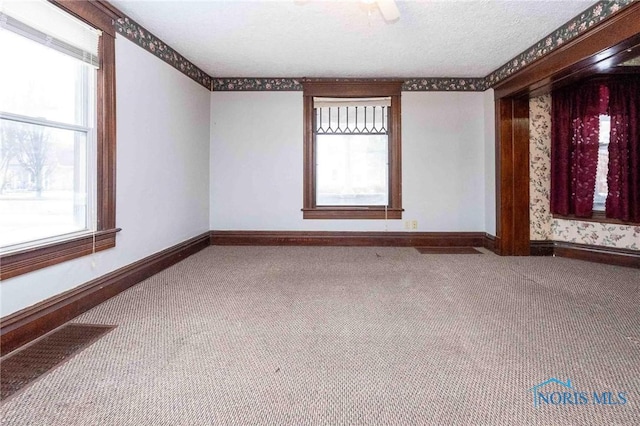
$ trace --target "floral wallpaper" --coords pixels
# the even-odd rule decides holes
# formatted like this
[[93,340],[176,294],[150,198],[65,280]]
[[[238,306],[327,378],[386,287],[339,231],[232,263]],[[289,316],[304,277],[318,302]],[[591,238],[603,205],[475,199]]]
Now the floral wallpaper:
[[551,95],[547,95],[530,99],[530,234],[531,240],[550,240],[637,250],[640,250],[640,226],[634,226],[559,219],[554,219],[550,212],[550,181],[551,113]]
[[530,240],[551,240],[551,226],[552,218],[550,210],[550,151],[551,129],[551,99],[549,95],[530,99],[530,224]]
[[580,35],[595,25],[599,23],[633,2],[635,0],[613,0],[609,1],[601,1],[595,4],[523,52],[490,74],[485,78],[487,87],[491,87],[536,60],[558,48],[568,41]]
[[211,77],[172,48],[134,21],[127,17],[121,17],[116,22],[116,31],[121,34],[138,45],[169,64],[206,88],[211,90]]
[[591,222],[573,221],[558,219],[554,219],[552,223],[552,229],[553,239],[557,241],[571,242],[585,244],[629,249],[636,250],[640,250],[640,226],[632,226]]

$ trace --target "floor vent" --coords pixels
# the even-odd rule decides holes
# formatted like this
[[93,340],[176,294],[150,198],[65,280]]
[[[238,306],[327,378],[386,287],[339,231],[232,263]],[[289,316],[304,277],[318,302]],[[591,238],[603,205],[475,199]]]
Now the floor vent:
[[416,250],[423,254],[482,254],[482,252],[472,247],[416,247]]
[[1,387],[0,400],[4,400],[30,385],[38,379],[70,359],[79,352],[93,343],[116,327],[112,325],[102,325],[70,323],[63,326],[37,340],[25,347],[9,354],[0,360],[0,375]]

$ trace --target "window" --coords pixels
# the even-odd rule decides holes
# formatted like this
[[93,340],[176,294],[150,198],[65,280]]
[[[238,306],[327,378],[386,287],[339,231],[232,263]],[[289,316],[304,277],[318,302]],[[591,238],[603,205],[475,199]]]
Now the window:
[[[42,239],[92,230],[95,224],[95,186],[88,183],[95,181],[95,167],[88,167],[88,163],[95,165],[95,73],[91,66],[54,50],[8,31],[1,31],[0,44],[4,46],[4,56],[16,66],[1,68],[0,73],[0,102],[3,110],[0,114],[0,135],[2,146],[2,168],[0,172],[0,247],[4,250],[31,244]],[[41,60],[48,64],[46,70],[38,65]]]
[[304,87],[305,140],[304,145],[304,197],[303,218],[311,219],[401,219],[400,98],[401,82],[386,81],[374,83],[359,81],[340,82],[321,80],[308,80],[303,83]]
[[316,141],[316,206],[388,206],[389,201],[388,174],[388,122],[391,97],[354,99],[314,97],[314,134]]
[[596,182],[593,205],[594,212],[604,212],[608,190],[607,180],[609,156],[610,122],[610,117],[607,115],[599,115],[599,144],[598,159],[596,177]]
[[61,8],[46,1],[33,2],[2,2],[0,6],[0,44],[3,55],[3,65],[0,71],[0,278],[4,279],[114,246],[116,233],[114,208],[115,144],[113,37],[112,19],[105,16],[98,7],[87,2],[61,2]]

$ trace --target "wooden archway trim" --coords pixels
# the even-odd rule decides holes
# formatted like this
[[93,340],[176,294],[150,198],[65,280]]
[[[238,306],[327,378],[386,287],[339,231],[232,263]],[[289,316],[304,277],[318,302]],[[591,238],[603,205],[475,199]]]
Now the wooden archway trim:
[[583,78],[596,72],[598,63],[617,57],[629,49],[640,44],[640,2],[635,2],[610,18],[602,22],[569,42],[564,46],[532,63],[495,86],[496,130],[496,253],[503,255],[530,255],[529,182],[529,111],[528,101],[530,93],[546,88],[577,75]]

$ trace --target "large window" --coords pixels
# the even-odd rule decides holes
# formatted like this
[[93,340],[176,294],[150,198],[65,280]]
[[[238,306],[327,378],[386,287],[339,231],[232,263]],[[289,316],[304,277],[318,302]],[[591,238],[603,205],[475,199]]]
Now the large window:
[[[96,186],[88,184],[95,181],[95,164],[96,133],[95,128],[95,71],[91,66],[54,50],[8,31],[0,31],[0,37],[4,58],[15,66],[0,68],[0,138],[2,159],[0,166],[0,247],[5,250],[33,244],[42,239],[93,230],[95,226],[95,202]],[[41,61],[47,62],[47,68],[39,67]]]
[[115,246],[114,184],[115,170],[113,31],[110,20],[94,5],[87,2],[59,2],[61,7],[45,1],[0,3],[0,44],[3,64],[0,69],[0,277],[4,279],[79,256]]
[[401,219],[400,144],[400,82],[354,82],[306,81],[304,85],[305,95],[305,185],[303,217],[307,219]]

